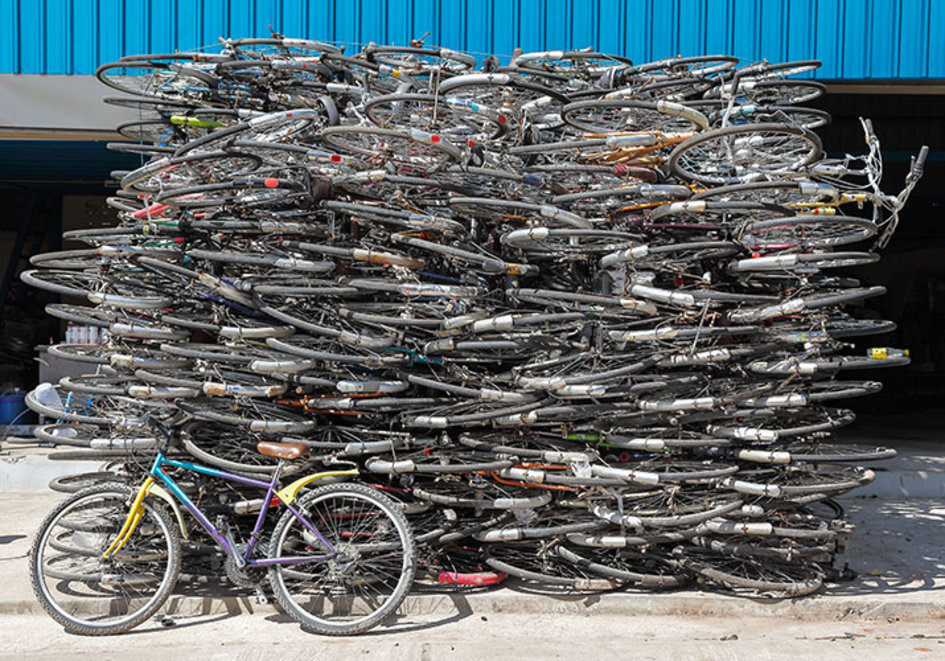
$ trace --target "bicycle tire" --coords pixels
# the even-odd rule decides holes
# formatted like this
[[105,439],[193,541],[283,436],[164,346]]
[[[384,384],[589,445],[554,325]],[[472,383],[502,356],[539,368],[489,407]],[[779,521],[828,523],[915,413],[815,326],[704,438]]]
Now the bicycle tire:
[[188,81],[184,88],[190,88],[189,93],[202,100],[204,95],[211,95],[219,85],[219,81],[209,73],[184,65],[176,65],[143,59],[151,56],[142,56],[133,60],[118,61],[101,65],[95,70],[95,77],[102,83],[114,89],[133,96],[174,100],[183,100],[182,95],[174,88],[173,83],[178,80]]
[[95,425],[101,425],[108,426],[114,421],[109,417],[97,415],[88,415],[81,413],[53,407],[38,401],[34,395],[34,391],[29,391],[26,395],[24,401],[28,408],[41,416],[54,420],[63,420]]
[[768,80],[761,79],[742,82],[735,94],[743,95],[754,103],[762,105],[769,105],[782,104],[790,106],[805,104],[818,98],[826,92],[826,86],[816,81],[808,80]]
[[709,125],[708,119],[695,109],[684,105],[667,101],[650,102],[612,98],[571,102],[562,108],[562,120],[580,130],[595,134],[606,133],[670,131],[689,132],[708,129]]
[[799,461],[815,463],[819,462],[874,461],[894,458],[897,454],[897,450],[890,448],[848,444],[842,443],[797,442],[789,444],[782,450],[789,453],[792,461]]
[[35,437],[42,442],[54,445],[64,445],[76,447],[90,447],[91,440],[101,433],[98,427],[90,425],[70,424],[49,424],[36,427],[33,432]]
[[[434,134],[416,130],[388,129],[360,126],[336,126],[322,129],[320,136],[323,141],[344,151],[372,158],[385,153],[404,167],[417,167],[428,166],[432,169],[437,169],[451,162],[458,161],[463,153],[460,148]],[[401,147],[395,151],[389,145],[392,140],[400,141]]]
[[[277,464],[257,451],[256,444],[260,437],[239,433],[235,439],[226,437],[217,430],[209,430],[192,424],[184,426],[180,438],[182,448],[189,454],[202,462],[221,469],[238,473],[262,475],[272,475],[277,469]],[[296,473],[309,464],[305,461],[296,461],[284,467],[283,474],[291,474]],[[215,441],[215,445],[204,447],[204,437],[209,437],[211,443]],[[226,449],[221,450],[218,445],[222,439]]]
[[114,472],[106,471],[72,474],[55,477],[48,482],[48,488],[53,491],[61,493],[71,494],[100,484],[114,481],[117,476]]
[[[306,628],[325,635],[356,635],[381,624],[394,613],[406,597],[413,582],[416,569],[416,549],[409,523],[393,501],[376,490],[364,485],[343,483],[322,486],[307,493],[295,503],[296,509],[309,516],[317,526],[321,521],[323,533],[336,548],[354,556],[350,566],[342,570],[332,568],[333,561],[320,563],[329,565],[328,575],[323,578],[332,586],[331,596],[345,595],[354,602],[359,596],[371,610],[365,614],[341,613],[342,617],[354,617],[345,621],[333,621],[334,614],[311,612],[321,607],[319,603],[304,604],[295,592],[304,586],[309,574],[317,576],[317,568],[299,571],[310,563],[272,566],[269,573],[270,583],[281,607]],[[274,560],[284,555],[297,556],[299,551],[324,548],[290,511],[285,513],[273,529],[269,558]],[[366,537],[371,541],[362,548],[351,539]],[[357,525],[349,533],[345,527],[353,522]],[[374,515],[366,517],[367,508],[372,508]],[[384,554],[391,556],[388,561],[383,559]],[[368,556],[381,553],[373,560]],[[370,597],[366,596],[369,591],[375,591]]]
[[[678,588],[690,582],[690,576],[684,572],[671,573],[669,565],[663,565],[667,573],[652,573],[648,571],[634,571],[626,566],[628,562],[620,563],[621,552],[609,551],[598,552],[598,558],[592,559],[577,553],[564,545],[560,545],[557,549],[560,556],[566,560],[600,576],[651,590]],[[637,560],[637,566],[642,570],[660,567],[656,562],[648,563],[646,555],[631,554],[626,556]]]
[[817,591],[823,584],[823,573],[812,565],[774,564],[769,560],[750,562],[747,558],[730,557],[708,551],[699,547],[685,547],[685,555],[697,555],[696,559],[685,557],[679,561],[683,567],[723,587],[748,589],[756,592],[782,594],[794,597],[807,595]]
[[555,553],[551,556],[549,551],[541,552],[534,542],[517,542],[487,547],[485,562],[492,568],[525,581],[572,590],[596,592],[613,590],[620,587],[623,583],[613,579],[591,575],[577,565],[563,560]]
[[452,142],[464,143],[470,140],[477,142],[498,140],[507,132],[508,120],[504,114],[470,100],[429,94],[393,94],[375,97],[366,103],[364,110],[370,120],[380,128],[393,129],[414,127],[433,134],[443,135]]
[[724,75],[734,69],[739,64],[739,58],[728,55],[706,55],[702,56],[676,56],[630,66],[626,74],[637,76],[641,74],[659,79],[679,77],[690,77],[703,78],[720,74]]
[[[215,397],[211,399],[195,398],[191,400],[178,400],[175,406],[201,420],[219,422],[244,428],[250,431],[268,433],[310,433],[316,426],[316,422],[271,403],[256,403],[243,405],[233,398]],[[247,412],[246,417],[238,414],[242,412]]]
[[82,325],[95,326],[99,328],[107,328],[119,318],[116,312],[84,306],[56,303],[46,305],[45,310],[48,315]]
[[770,469],[742,470],[737,476],[726,478],[719,484],[725,487],[747,495],[762,495],[777,498],[786,498],[816,494],[824,494],[832,496],[869,484],[875,479],[875,473],[871,470],[863,467],[840,464],[817,465],[815,470],[802,466],[788,466],[783,469],[774,470]]
[[785,545],[778,545],[774,543],[767,543],[764,538],[748,537],[731,540],[727,539],[723,540],[709,537],[697,536],[688,541],[693,545],[708,549],[714,552],[730,556],[767,559],[783,563],[799,562],[803,563],[822,562],[830,562],[836,550],[836,544],[832,542],[810,545],[805,545],[793,543]]
[[[760,175],[788,174],[796,172],[819,159],[823,153],[820,139],[814,133],[802,128],[780,124],[752,124],[748,125],[725,127],[704,132],[677,146],[670,155],[668,163],[671,170],[683,179],[709,185],[726,185],[744,182]],[[758,144],[752,146],[751,153],[741,154],[742,166],[729,153],[713,154],[713,150],[728,152],[730,147],[748,152],[744,138],[750,138]],[[785,158],[778,159],[779,140],[788,145],[790,154]],[[755,148],[764,145],[766,135],[774,141],[766,153]],[[770,167],[760,167],[762,155],[766,158]],[[718,142],[719,146],[713,146],[712,142]],[[741,171],[736,171],[735,167],[742,167]]]
[[863,241],[874,236],[877,230],[873,222],[863,218],[837,215],[833,216],[799,215],[789,217],[756,221],[744,224],[739,230],[737,238],[740,242],[754,250],[790,246],[825,248],[850,244]]
[[[69,632],[84,635],[108,635],[124,632],[144,622],[162,607],[174,586],[180,571],[181,557],[180,542],[175,523],[163,507],[147,500],[143,503],[144,517],[121,552],[110,561],[101,560],[101,554],[114,538],[127,514],[127,502],[135,495],[132,487],[120,484],[106,484],[92,487],[78,492],[55,507],[42,522],[29,554],[30,575],[32,588],[43,609]],[[97,551],[86,556],[59,555],[75,565],[71,579],[47,578],[49,541],[62,529],[86,546],[93,545]],[[71,523],[69,517],[77,521],[88,517],[93,530],[83,531],[61,522]],[[123,580],[115,573],[130,570],[134,572]],[[132,604],[130,612],[119,612],[128,603]],[[137,600],[145,603],[135,606]]]
[[126,395],[128,386],[136,383],[135,379],[120,375],[116,376],[100,374],[98,375],[86,374],[81,376],[64,376],[59,381],[59,386],[64,390],[83,393],[107,395]]

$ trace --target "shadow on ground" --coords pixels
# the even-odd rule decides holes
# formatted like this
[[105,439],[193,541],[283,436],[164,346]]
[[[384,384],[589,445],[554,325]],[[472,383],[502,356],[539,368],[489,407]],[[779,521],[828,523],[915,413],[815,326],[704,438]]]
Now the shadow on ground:
[[857,525],[856,533],[848,540],[846,554],[839,559],[845,559],[858,576],[854,581],[832,586],[829,593],[837,595],[862,595],[897,594],[928,591],[945,591],[945,503],[936,499],[915,499],[891,501],[875,498],[853,496],[844,499],[843,504],[851,521]]

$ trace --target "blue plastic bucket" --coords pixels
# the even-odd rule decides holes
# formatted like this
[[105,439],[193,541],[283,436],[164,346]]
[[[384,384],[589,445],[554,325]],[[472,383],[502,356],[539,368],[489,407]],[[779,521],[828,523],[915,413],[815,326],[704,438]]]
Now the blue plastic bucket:
[[25,401],[25,391],[17,390],[0,393],[0,425],[9,425],[15,421],[20,424],[25,424],[29,422],[27,415],[23,415],[17,419],[23,412],[28,410]]

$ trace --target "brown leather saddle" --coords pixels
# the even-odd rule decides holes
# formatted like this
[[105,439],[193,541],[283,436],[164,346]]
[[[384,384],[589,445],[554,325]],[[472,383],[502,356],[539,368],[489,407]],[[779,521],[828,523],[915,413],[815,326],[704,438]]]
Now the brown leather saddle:
[[303,443],[289,442],[262,441],[257,444],[257,451],[264,455],[289,461],[308,456],[309,452],[309,447]]

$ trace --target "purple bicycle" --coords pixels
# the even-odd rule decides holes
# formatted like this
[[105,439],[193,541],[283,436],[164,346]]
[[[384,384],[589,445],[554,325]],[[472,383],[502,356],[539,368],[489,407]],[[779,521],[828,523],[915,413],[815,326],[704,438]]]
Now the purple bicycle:
[[[338,482],[306,489],[324,479],[357,476],[356,469],[313,473],[280,487],[280,476],[286,464],[309,454],[305,443],[259,442],[258,452],[279,461],[269,481],[166,457],[166,446],[158,453],[144,482],[136,489],[121,483],[100,484],[75,493],[56,507],[43,521],[29,554],[33,590],[44,609],[70,632],[89,636],[122,633],[146,621],[160,609],[174,588],[181,569],[181,538],[189,539],[186,510],[225,552],[227,575],[240,585],[254,585],[266,577],[281,607],[311,632],[329,635],[359,634],[383,622],[395,612],[411,588],[415,570],[415,545],[409,525],[398,505],[377,490],[362,484]],[[174,468],[258,488],[265,493],[253,530],[236,541],[237,531],[221,517],[214,523],[166,471]],[[262,534],[271,509],[283,510],[266,543]]]

